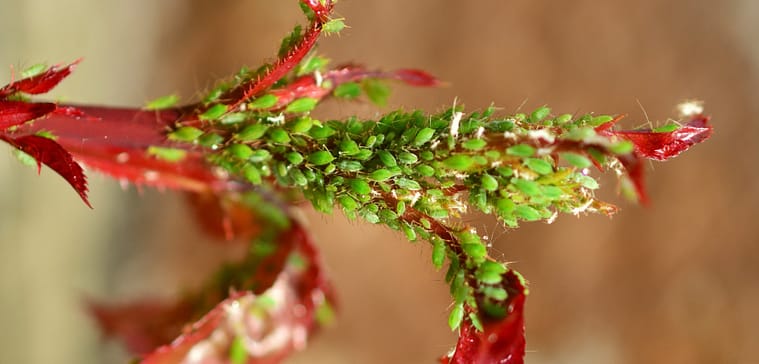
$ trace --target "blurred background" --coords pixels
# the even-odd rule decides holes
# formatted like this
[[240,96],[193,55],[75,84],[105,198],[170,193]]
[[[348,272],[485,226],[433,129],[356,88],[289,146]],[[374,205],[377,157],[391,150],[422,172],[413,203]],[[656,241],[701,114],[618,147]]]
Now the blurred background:
[[[495,241],[494,255],[512,263],[531,283],[527,309],[528,363],[759,363],[759,231],[756,226],[759,197],[758,141],[759,82],[759,3],[752,0],[588,1],[482,0],[474,2],[429,0],[341,1],[336,9],[351,28],[322,41],[320,50],[338,63],[354,61],[381,68],[419,67],[450,83],[449,87],[431,90],[397,87],[390,107],[421,108],[435,112],[457,100],[473,110],[495,103],[508,113],[548,104],[556,113],[627,113],[626,126],[633,127],[675,116],[677,103],[692,98],[703,100],[717,130],[710,141],[665,164],[652,164],[648,178],[652,207],[642,208],[616,199],[614,178],[604,179],[604,195],[623,208],[614,218],[561,216],[553,225],[529,224],[508,232],[491,220],[472,217],[468,221]],[[142,296],[167,298],[201,281],[226,254],[223,247],[206,244],[194,229],[179,194],[126,189],[96,174],[90,175],[93,210],[89,210],[63,180],[45,168],[41,177],[15,160],[7,146],[0,153],[0,348],[0,363],[126,363],[127,357],[118,344],[102,340],[83,308],[87,299],[122,303]],[[149,1],[81,0],[0,0],[0,65],[20,69],[39,62],[57,63],[84,57],[84,63],[51,96],[62,101],[137,106],[171,92],[192,100],[219,78],[273,58],[281,38],[302,18],[294,0]],[[289,363],[431,363],[455,343],[446,323],[449,300],[442,273],[433,271],[425,244],[412,245],[387,229],[347,221],[339,214],[324,216],[305,209],[338,289],[342,307],[338,323],[315,338],[308,349],[292,358]],[[319,114],[376,116],[378,111],[363,105],[330,102]],[[7,68],[0,75],[0,85],[11,79]]]

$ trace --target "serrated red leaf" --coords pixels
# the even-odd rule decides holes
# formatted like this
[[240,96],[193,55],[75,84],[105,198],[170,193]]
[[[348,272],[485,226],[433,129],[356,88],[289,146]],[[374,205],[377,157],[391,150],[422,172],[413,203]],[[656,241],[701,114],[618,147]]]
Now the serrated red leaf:
[[46,93],[56,86],[71,73],[81,60],[81,58],[65,66],[56,65],[48,68],[47,70],[35,76],[22,79],[11,83],[0,89],[0,99],[5,98],[15,93],[20,92],[33,95]]
[[37,161],[39,174],[42,164],[46,165],[64,178],[74,189],[88,207],[92,208],[87,198],[87,181],[81,166],[73,160],[72,155],[58,143],[51,139],[35,135],[26,135],[18,137],[0,136],[4,140],[21,151],[30,155]]
[[525,352],[524,319],[524,303],[526,298],[525,289],[522,282],[515,272],[509,271],[503,275],[503,283],[509,295],[504,307],[507,313],[505,317],[499,320],[488,318],[483,319],[483,331],[478,331],[467,318],[463,321],[459,332],[459,338],[453,353],[440,359],[440,364],[523,364]]
[[18,101],[14,101],[0,100],[0,133],[11,127],[20,125],[32,120],[39,118],[55,111],[56,109],[56,105],[52,103],[33,103]]

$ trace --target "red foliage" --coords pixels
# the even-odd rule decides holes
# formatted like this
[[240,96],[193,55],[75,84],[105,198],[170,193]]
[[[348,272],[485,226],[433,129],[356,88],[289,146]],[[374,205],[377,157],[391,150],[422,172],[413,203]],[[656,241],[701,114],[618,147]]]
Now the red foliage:
[[499,320],[485,317],[483,321],[483,331],[479,331],[469,320],[464,320],[460,328],[458,342],[452,353],[439,359],[441,364],[523,364],[525,351],[524,322],[524,304],[526,297],[526,288],[515,272],[509,271],[503,275],[503,284],[510,296],[504,304],[507,313],[505,317]]
[[22,79],[11,83],[0,89],[0,99],[6,98],[11,95],[17,93],[21,93],[33,95],[42,94],[48,92],[56,86],[72,72],[81,60],[81,58],[65,66],[56,65],[48,68],[46,71],[34,76]]

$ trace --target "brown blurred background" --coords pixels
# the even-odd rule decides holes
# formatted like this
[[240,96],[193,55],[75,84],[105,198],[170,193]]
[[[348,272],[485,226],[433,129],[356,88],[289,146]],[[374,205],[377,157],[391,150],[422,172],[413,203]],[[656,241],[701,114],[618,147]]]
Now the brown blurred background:
[[[759,363],[759,231],[756,224],[759,199],[758,143],[759,81],[759,5],[755,0],[648,0],[572,1],[482,0],[478,1],[402,0],[367,1],[341,0],[336,11],[352,27],[321,42],[321,50],[337,63],[354,61],[382,68],[422,67],[450,83],[450,87],[430,91],[397,87],[392,106],[440,110],[457,98],[473,110],[494,103],[511,113],[525,102],[524,111],[547,103],[557,112],[628,113],[627,127],[676,116],[675,105],[686,98],[703,99],[717,131],[709,142],[666,164],[654,164],[648,179],[653,206],[644,209],[620,201],[623,209],[615,218],[561,216],[554,225],[528,224],[508,233],[491,219],[471,219],[472,224],[495,240],[495,255],[509,261],[531,281],[527,312],[528,363]],[[140,296],[170,297],[185,286],[197,285],[224,251],[199,240],[177,194],[119,189],[118,183],[91,174],[93,211],[86,208],[64,181],[45,168],[41,177],[17,162],[5,145],[0,170],[0,363],[125,363],[127,357],[116,343],[103,343],[82,305],[87,297],[119,303]],[[153,98],[175,92],[189,100],[221,77],[275,55],[279,40],[301,18],[294,1],[232,0],[216,1],[0,0],[0,65],[28,66],[41,61],[53,63],[84,57],[86,62],[52,96],[67,101],[138,106]],[[432,270],[425,244],[412,245],[386,229],[347,221],[339,214],[325,217],[306,210],[341,296],[342,310],[338,325],[322,333],[290,363],[429,363],[452,346],[456,337],[446,328],[448,297],[441,273]],[[320,114],[376,116],[374,109],[348,103],[331,103]],[[616,200],[613,179],[608,178],[604,195]],[[0,80],[5,83],[10,72],[3,71]]]

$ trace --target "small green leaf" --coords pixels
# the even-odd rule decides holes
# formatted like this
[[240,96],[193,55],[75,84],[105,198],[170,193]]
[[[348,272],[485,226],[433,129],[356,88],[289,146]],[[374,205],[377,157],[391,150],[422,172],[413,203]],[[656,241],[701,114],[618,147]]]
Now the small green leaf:
[[551,113],[551,109],[545,106],[543,106],[533,111],[530,116],[530,122],[532,123],[536,123],[543,120],[544,119]]
[[253,124],[247,126],[240,132],[235,135],[235,138],[242,141],[252,141],[260,139],[266,132],[270,126],[261,123],[257,123]]
[[318,100],[313,98],[307,97],[297,99],[288,104],[284,111],[287,113],[304,113],[313,110],[318,102]]
[[216,120],[221,118],[227,111],[227,105],[221,104],[215,104],[209,108],[204,112],[197,117],[201,120]]
[[157,110],[166,109],[174,106],[178,103],[179,99],[178,95],[171,94],[173,95],[167,95],[153,100],[148,102],[145,107],[146,110]]
[[435,130],[431,128],[427,127],[422,129],[416,134],[416,135],[414,139],[413,144],[418,147],[423,145],[431,140],[435,133]]
[[267,109],[274,107],[278,101],[278,97],[272,94],[265,94],[255,99],[248,104],[248,109],[254,110]]
[[589,159],[582,155],[575,153],[567,152],[562,154],[561,152],[560,157],[565,160],[572,165],[578,168],[586,168],[592,165],[592,163]]
[[166,161],[171,162],[177,162],[181,160],[185,157],[187,152],[181,149],[150,146],[147,150],[147,154]]
[[535,148],[529,145],[525,144],[518,144],[506,149],[507,154],[519,157],[532,157],[535,153]]
[[351,99],[359,97],[361,94],[361,88],[359,84],[354,82],[347,82],[337,86],[334,91],[334,96],[347,99]]
[[313,164],[318,166],[323,165],[329,164],[334,160],[334,156],[328,151],[324,150],[320,150],[312,153],[308,157],[308,161]]
[[463,303],[455,304],[449,316],[448,320],[448,324],[452,331],[458,329],[464,317],[464,310]]
[[188,126],[184,126],[170,133],[168,136],[170,140],[175,140],[179,141],[192,142],[197,140],[203,133],[203,131],[197,128]]
[[552,164],[547,161],[543,159],[537,158],[528,158],[523,162],[528,168],[539,174],[544,175],[553,172],[553,168]]
[[652,129],[653,132],[662,133],[672,132],[678,129],[679,125],[674,123],[671,123]]

